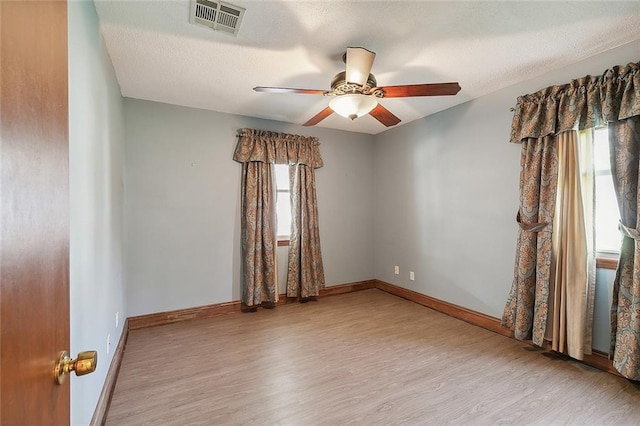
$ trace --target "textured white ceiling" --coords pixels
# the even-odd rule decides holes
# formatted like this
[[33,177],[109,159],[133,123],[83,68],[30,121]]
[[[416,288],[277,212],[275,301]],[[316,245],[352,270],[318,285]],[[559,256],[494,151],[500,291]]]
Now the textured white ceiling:
[[[580,1],[560,2],[532,1],[527,2],[361,1],[261,1],[233,0],[229,2],[247,9],[237,38],[189,23],[189,0],[95,0],[101,28],[123,96],[301,124],[328,105],[329,98],[309,95],[255,93],[253,86],[278,86],[329,90],[331,78],[345,68],[341,56],[347,46],[363,46],[378,53],[372,70],[381,86],[390,85],[458,81],[463,90],[452,97],[423,97],[404,99],[384,99],[380,102],[401,119],[401,125],[624,44],[640,39],[640,2],[584,2]],[[333,114],[318,126],[375,134],[387,129],[369,115],[353,121]]]

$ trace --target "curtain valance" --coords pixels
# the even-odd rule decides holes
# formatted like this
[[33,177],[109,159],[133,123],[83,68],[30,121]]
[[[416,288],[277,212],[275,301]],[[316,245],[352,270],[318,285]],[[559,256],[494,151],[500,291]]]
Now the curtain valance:
[[316,168],[323,167],[323,161],[320,154],[318,138],[290,134],[244,128],[238,132],[239,141],[232,159],[242,163],[258,161],[256,162],[283,164],[302,164]]
[[602,76],[588,76],[572,81],[568,84],[549,87],[535,93],[518,97],[512,124],[511,142],[517,143],[529,138],[539,138],[573,129],[580,130],[602,126],[610,122],[617,121],[640,115],[640,63],[631,63],[626,66],[617,66],[605,71]]

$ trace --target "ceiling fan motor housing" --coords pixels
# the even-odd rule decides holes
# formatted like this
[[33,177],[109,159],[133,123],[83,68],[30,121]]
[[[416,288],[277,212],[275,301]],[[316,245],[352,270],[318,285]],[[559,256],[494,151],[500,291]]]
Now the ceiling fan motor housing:
[[383,96],[382,90],[374,90],[377,86],[377,82],[374,75],[370,73],[366,82],[363,86],[353,83],[346,82],[346,72],[342,71],[334,76],[331,83],[331,90],[330,94],[338,96],[346,94],[356,94],[373,95],[379,98]]

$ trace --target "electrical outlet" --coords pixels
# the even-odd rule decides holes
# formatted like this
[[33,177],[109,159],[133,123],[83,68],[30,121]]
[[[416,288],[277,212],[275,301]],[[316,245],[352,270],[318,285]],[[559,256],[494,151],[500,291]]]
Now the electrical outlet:
[[397,276],[398,275],[400,274],[400,270],[399,266],[394,266],[394,272]]
[[117,331],[119,324],[119,312],[116,312],[115,315],[115,327]]
[[110,335],[111,334],[108,334],[107,339],[107,346],[106,350],[107,356],[110,352],[111,340]]
[[415,275],[413,271],[410,271],[409,275],[409,279],[412,281],[416,280],[415,279]]

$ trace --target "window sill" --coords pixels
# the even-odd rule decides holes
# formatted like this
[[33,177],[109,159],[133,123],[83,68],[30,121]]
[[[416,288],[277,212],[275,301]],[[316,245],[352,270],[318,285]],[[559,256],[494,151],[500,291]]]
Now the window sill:
[[277,244],[278,247],[285,246],[289,246],[290,244],[290,243],[289,239],[278,239]]
[[603,269],[607,269],[616,270],[618,265],[618,254],[610,253],[596,253],[596,268]]

